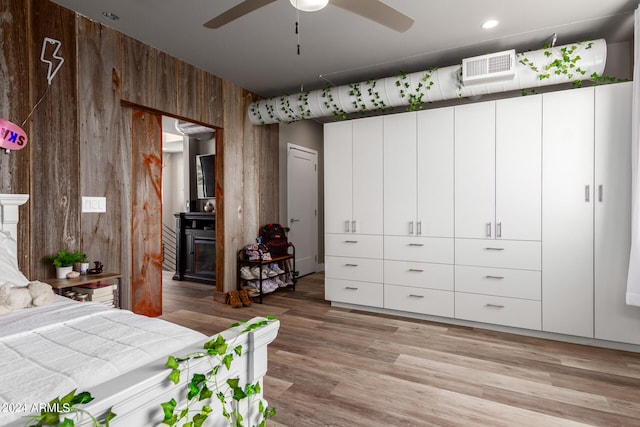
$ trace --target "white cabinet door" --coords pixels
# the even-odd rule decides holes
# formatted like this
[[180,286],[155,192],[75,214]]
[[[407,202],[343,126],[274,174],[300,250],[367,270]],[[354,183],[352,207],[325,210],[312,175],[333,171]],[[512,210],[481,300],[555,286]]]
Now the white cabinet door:
[[325,233],[377,234],[381,236],[383,229],[382,217],[383,211],[383,199],[382,190],[383,184],[382,117],[374,117],[358,120],[326,124],[324,128],[325,176]]
[[467,238],[494,238],[495,196],[495,102],[485,102],[455,107],[455,236]]
[[371,234],[382,235],[383,229],[383,117],[372,117],[353,121],[353,156],[352,160],[353,168],[353,202],[352,233],[361,234]]
[[325,213],[325,233],[344,233],[350,231],[350,223],[352,216],[352,122],[346,121],[327,124],[324,125],[324,157]]
[[600,86],[595,89],[595,232],[594,240],[595,258],[595,337],[601,339],[640,344],[640,307],[626,305],[625,298],[630,246],[631,226],[631,108],[632,82]]
[[542,267],[542,327],[544,331],[588,337],[593,337],[593,203],[594,121],[593,87],[543,94],[543,188],[542,233],[543,250]]
[[453,237],[454,227],[454,111],[452,107],[422,111],[417,113],[417,231],[421,236],[434,237]]
[[516,240],[541,240],[541,199],[542,167],[541,163],[542,149],[542,95],[535,95],[496,101],[496,201],[495,232],[496,238]]
[[416,193],[417,189],[416,178],[416,113],[411,112],[384,116],[384,234],[405,236],[417,234],[416,213]]

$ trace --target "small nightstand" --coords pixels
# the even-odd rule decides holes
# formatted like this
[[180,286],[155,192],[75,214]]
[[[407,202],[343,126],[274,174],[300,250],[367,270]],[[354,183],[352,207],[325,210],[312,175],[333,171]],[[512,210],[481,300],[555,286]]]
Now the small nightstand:
[[51,285],[53,289],[57,290],[58,294],[62,295],[62,291],[67,288],[95,283],[110,280],[115,280],[116,288],[114,298],[114,302],[117,302],[117,308],[121,308],[121,279],[122,275],[118,273],[102,273],[98,274],[91,274],[81,275],[80,277],[72,279],[49,279],[45,282]]

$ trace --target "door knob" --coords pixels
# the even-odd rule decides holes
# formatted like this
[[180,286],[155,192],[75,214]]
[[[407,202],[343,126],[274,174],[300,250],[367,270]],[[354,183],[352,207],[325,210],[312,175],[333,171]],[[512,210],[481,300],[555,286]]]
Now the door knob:
[[300,221],[300,219],[292,218],[290,220],[291,224],[292,223]]

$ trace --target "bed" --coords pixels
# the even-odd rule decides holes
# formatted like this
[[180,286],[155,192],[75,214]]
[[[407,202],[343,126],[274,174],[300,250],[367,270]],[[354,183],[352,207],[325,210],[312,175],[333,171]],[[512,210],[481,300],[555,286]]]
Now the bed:
[[[113,426],[153,426],[162,423],[163,413],[160,404],[175,399],[179,404],[184,401],[185,388],[190,378],[183,374],[179,384],[175,385],[168,380],[169,370],[165,365],[169,355],[181,357],[193,352],[202,351],[202,344],[213,338],[166,321],[138,315],[126,310],[111,309],[98,303],[78,302],[56,295],[52,304],[18,310],[0,316],[0,426],[25,426],[25,416],[58,396],[62,396],[75,389],[90,392],[95,400],[81,407],[99,419],[110,411],[118,415],[109,424]],[[231,343],[242,348],[241,356],[236,356],[228,369],[221,369],[216,376],[217,383],[225,385],[227,378],[238,378],[241,385],[261,383],[267,368],[267,345],[276,338],[279,326],[278,321],[256,318],[246,323],[257,323],[263,325],[247,332],[247,324],[228,329],[218,334]],[[5,236],[16,233],[18,204],[16,195],[0,195],[0,251],[14,243]],[[12,271],[12,264],[16,267],[15,254],[9,252],[9,260],[5,251],[0,256],[0,282],[20,280],[19,272]],[[218,405],[212,402],[212,411],[205,426],[229,425]],[[203,358],[190,365],[191,372],[211,371],[209,358]],[[259,415],[253,406],[246,404],[240,409],[246,420],[257,419]],[[257,397],[263,398],[260,390]]]

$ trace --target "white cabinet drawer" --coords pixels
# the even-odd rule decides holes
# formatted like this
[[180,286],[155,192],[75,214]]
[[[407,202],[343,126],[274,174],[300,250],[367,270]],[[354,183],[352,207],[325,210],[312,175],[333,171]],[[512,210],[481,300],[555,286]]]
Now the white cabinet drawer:
[[344,234],[325,234],[325,254],[332,256],[360,257],[365,258],[376,258],[381,259],[383,256],[383,236],[366,235]]
[[325,277],[330,278],[381,283],[383,279],[383,261],[378,259],[341,257],[325,256]]
[[447,264],[438,264],[400,261],[392,261],[384,260],[384,283],[388,284],[408,286],[423,288],[447,290],[452,291],[454,288],[454,266]]
[[436,290],[402,286],[390,285],[384,285],[384,308],[409,312],[439,316],[448,317],[453,317],[454,313],[454,293],[450,291]]
[[541,301],[541,271],[506,269],[488,267],[455,266],[455,288],[456,292],[460,292],[536,300]]
[[331,301],[381,308],[383,305],[383,286],[381,283],[361,282],[327,278],[325,281],[325,299]]
[[384,241],[384,258],[394,260],[453,264],[454,246],[454,239],[450,238],[407,237],[399,236],[385,236]]
[[541,303],[538,301],[481,295],[455,292],[455,318],[460,319],[530,329],[537,330],[541,330]]
[[455,239],[455,261],[456,265],[464,265],[537,270],[541,270],[541,243],[533,241],[516,241],[496,240],[474,239]]

